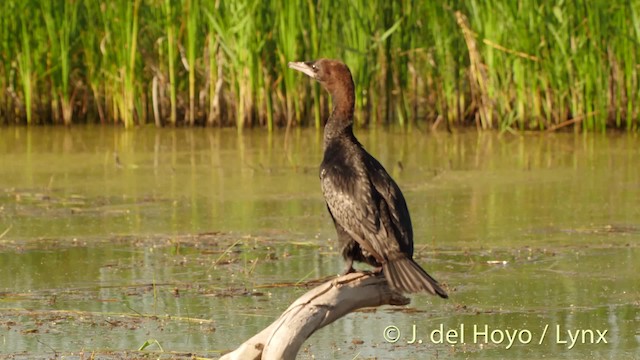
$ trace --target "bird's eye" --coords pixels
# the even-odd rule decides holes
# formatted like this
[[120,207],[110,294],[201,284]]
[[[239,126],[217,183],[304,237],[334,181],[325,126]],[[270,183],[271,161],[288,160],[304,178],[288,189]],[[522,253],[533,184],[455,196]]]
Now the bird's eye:
[[314,63],[312,66],[312,69],[317,71],[318,69],[316,65]]

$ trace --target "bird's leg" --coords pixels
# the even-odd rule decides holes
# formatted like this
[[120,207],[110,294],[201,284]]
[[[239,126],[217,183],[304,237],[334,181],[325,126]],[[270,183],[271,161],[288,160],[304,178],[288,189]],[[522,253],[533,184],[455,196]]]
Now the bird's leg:
[[353,267],[353,258],[350,258],[346,259],[346,264],[343,273],[340,275],[346,275],[355,272],[354,268]]

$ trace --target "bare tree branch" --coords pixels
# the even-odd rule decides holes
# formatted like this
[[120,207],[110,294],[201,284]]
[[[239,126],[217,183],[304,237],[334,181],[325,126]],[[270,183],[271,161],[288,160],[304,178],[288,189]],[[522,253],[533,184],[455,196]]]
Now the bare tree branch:
[[303,343],[317,330],[327,325],[351,312],[364,307],[375,307],[383,305],[407,305],[411,301],[402,295],[390,289],[385,278],[376,274],[357,272],[338,277],[322,284],[311,290],[296,300],[279,318],[266,328],[242,344],[235,350],[224,355],[220,360],[251,359],[294,359]]

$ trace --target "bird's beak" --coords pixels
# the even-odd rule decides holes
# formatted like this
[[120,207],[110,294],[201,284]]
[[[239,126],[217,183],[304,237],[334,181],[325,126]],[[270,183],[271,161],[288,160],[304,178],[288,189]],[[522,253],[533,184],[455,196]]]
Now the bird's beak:
[[311,66],[304,62],[289,62],[288,65],[289,68],[299,71],[305,74],[314,79],[316,79],[316,73]]

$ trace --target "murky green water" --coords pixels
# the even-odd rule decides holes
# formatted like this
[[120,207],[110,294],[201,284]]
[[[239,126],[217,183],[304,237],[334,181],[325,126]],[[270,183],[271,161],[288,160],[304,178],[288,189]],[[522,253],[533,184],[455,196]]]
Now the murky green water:
[[[215,357],[239,344],[267,325],[308,288],[293,285],[298,282],[330,275],[342,270],[342,262],[333,249],[334,230],[321,197],[317,169],[322,154],[321,135],[309,130],[269,136],[258,130],[239,136],[232,130],[186,129],[125,131],[108,128],[0,128],[0,355],[28,358],[64,356],[126,358],[151,338],[158,341],[144,350],[159,355],[161,345],[166,357]],[[587,136],[568,134],[518,136],[474,133],[453,135],[360,130],[357,134],[366,147],[384,164],[403,189],[412,214],[419,262],[435,277],[449,286],[451,298],[447,301],[421,295],[413,296],[409,312],[390,307],[351,314],[310,337],[298,358],[581,358],[640,359],[640,139],[634,135]],[[398,329],[401,337],[394,343],[385,340],[384,331]],[[579,335],[572,348],[571,336]]]

